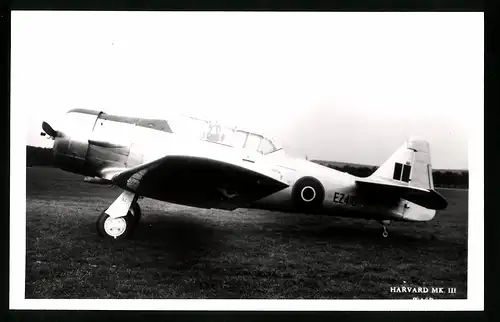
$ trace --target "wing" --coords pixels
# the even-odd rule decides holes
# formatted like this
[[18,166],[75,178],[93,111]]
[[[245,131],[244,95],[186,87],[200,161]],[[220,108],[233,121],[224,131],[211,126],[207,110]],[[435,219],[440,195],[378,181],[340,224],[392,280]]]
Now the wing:
[[168,155],[153,161],[128,169],[112,168],[104,169],[101,174],[102,178],[110,180],[115,184],[125,189],[134,191],[140,195],[160,200],[199,207],[224,209],[231,210],[243,206],[288,187],[285,183],[266,174],[224,161],[196,156]]
[[373,178],[358,178],[356,182],[359,192],[363,195],[367,197],[374,194],[376,198],[381,197],[386,200],[399,202],[399,199],[402,198],[429,209],[440,210],[447,208],[447,202],[439,193],[434,190],[408,186],[380,178],[375,179]]

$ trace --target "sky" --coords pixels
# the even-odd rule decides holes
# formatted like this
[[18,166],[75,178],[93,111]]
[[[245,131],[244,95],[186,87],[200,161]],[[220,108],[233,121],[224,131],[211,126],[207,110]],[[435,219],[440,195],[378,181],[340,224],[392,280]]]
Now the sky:
[[483,112],[483,68],[484,38],[482,13],[382,13],[176,12],[115,12],[13,11],[12,16],[11,59],[11,108],[25,113],[27,145],[51,147],[52,142],[40,136],[42,119],[56,127],[61,116],[71,108],[87,108],[113,114],[163,118],[179,113],[210,118],[253,129],[275,137],[290,154],[314,159],[380,165],[410,136],[417,135],[429,140],[433,169],[467,169],[469,137],[482,129],[478,116]]

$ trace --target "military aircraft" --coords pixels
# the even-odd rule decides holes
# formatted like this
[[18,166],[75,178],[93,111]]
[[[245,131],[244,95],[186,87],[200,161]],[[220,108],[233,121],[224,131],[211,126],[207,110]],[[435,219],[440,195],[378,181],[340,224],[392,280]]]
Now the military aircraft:
[[233,210],[237,208],[252,208],[301,213],[334,215],[377,220],[383,227],[383,236],[388,237],[387,225],[392,221],[427,221],[434,218],[436,211],[447,208],[447,202],[434,188],[428,142],[420,138],[410,138],[384,163],[369,177],[358,177],[305,160],[288,155],[276,141],[257,133],[185,116],[166,119],[152,119],[113,115],[98,111],[74,108],[66,113],[60,129],[55,130],[46,122],[42,122],[42,130],[54,141],[53,150],[56,167],[85,176],[85,181],[97,184],[112,184],[124,190],[121,194],[97,219],[97,230],[102,237],[121,239],[131,236],[141,217],[138,199],[143,197],[194,207]]

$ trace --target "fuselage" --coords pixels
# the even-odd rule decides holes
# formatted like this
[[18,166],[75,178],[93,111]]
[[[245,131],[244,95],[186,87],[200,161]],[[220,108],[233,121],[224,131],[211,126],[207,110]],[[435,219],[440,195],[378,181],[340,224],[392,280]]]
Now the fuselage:
[[[385,203],[382,196],[379,200],[358,194],[355,176],[319,165],[309,161],[289,156],[281,149],[265,154],[252,150],[209,141],[176,132],[165,119],[147,119],[110,115],[101,112],[88,110],[71,110],[66,116],[60,136],[55,139],[54,148],[56,165],[64,170],[92,177],[103,177],[103,169],[122,168],[131,168],[157,159],[165,155],[203,157],[238,165],[263,174],[286,183],[289,187],[249,204],[245,207],[282,211],[377,219],[378,220],[416,220],[410,216],[404,216],[409,203],[403,200],[395,205]],[[150,192],[143,196],[164,201],[204,207],[201,203],[187,203],[166,193]],[[308,208],[308,201],[315,201],[321,193],[321,204]],[[193,181],[191,186],[196,186],[198,178],[185,177]],[[175,185],[175,182],[162,182],[161,185]],[[299,198],[303,205],[296,203]],[[419,205],[411,204],[414,209]]]

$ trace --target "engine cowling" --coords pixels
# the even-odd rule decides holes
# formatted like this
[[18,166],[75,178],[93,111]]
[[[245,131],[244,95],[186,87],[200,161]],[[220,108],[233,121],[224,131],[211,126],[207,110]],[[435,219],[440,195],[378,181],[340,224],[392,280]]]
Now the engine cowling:
[[53,149],[56,166],[64,170],[85,175],[93,176],[95,174],[92,168],[88,167],[86,160],[89,146],[89,139],[98,118],[100,112],[88,110],[77,109],[69,111],[65,114],[61,129],[57,131],[60,135],[55,138]]

